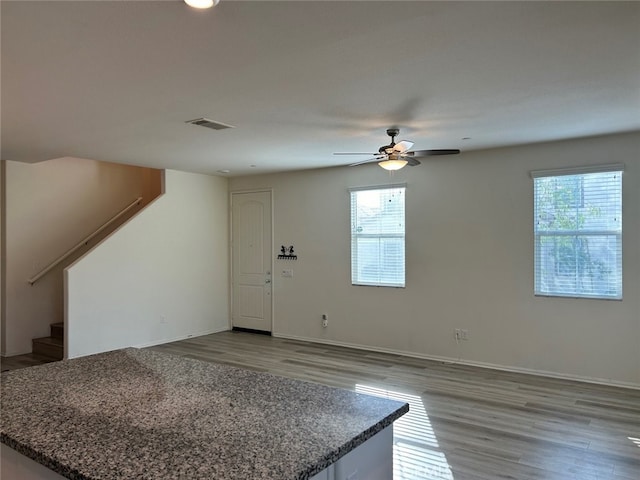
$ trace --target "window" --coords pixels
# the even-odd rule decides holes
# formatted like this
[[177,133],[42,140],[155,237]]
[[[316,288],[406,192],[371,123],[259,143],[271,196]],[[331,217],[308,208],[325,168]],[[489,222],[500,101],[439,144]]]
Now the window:
[[366,189],[354,189],[350,190],[351,202],[351,244],[352,284],[359,285],[405,287],[405,185],[398,185],[382,187],[373,187]]
[[584,169],[570,169],[559,171],[531,172],[534,179],[535,288],[536,295],[614,299],[622,299],[622,165],[613,165]]

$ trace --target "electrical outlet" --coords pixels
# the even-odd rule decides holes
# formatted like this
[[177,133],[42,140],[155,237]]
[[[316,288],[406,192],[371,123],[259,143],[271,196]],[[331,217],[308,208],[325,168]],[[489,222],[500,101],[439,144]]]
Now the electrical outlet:
[[328,326],[328,315],[326,314],[322,314],[322,324],[323,328],[327,328]]
[[461,329],[456,328],[454,331],[454,337],[456,341],[462,340],[461,339],[462,336]]

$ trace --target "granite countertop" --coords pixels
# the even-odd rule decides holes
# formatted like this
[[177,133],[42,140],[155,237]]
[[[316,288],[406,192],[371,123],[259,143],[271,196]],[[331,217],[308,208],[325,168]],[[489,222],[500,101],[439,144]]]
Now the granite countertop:
[[409,411],[407,404],[354,392],[146,350],[127,349],[2,373],[1,423],[0,441],[71,480],[121,480],[129,478],[160,479],[249,479],[282,480],[306,479],[322,470]]

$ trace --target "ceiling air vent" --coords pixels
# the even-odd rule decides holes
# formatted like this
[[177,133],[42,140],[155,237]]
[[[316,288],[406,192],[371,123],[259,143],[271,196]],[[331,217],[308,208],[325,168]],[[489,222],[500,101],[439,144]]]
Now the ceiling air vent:
[[235,128],[234,126],[226,124],[220,122],[216,122],[206,118],[197,118],[197,119],[186,121],[185,123],[196,125],[204,127],[215,130],[221,130],[229,128]]

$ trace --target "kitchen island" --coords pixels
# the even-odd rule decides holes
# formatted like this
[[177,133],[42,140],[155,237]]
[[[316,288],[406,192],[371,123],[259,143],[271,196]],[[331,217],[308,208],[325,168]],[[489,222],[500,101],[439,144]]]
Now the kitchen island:
[[23,480],[51,480],[61,478],[84,480],[162,479],[279,480],[392,478],[392,423],[409,410],[407,404],[354,392],[146,350],[125,349],[117,351],[3,373],[1,406],[2,478],[19,478]]

